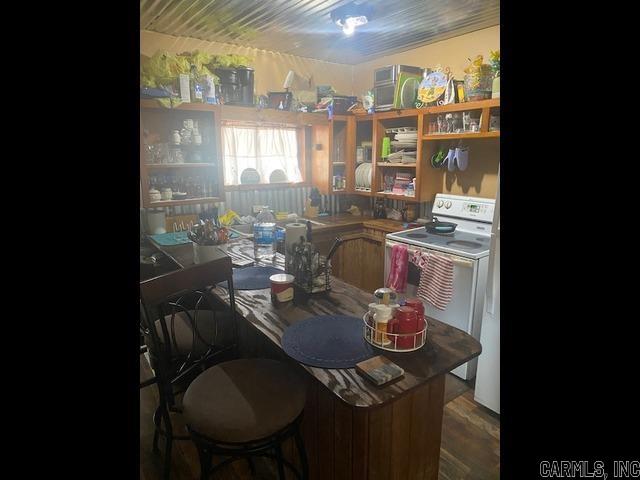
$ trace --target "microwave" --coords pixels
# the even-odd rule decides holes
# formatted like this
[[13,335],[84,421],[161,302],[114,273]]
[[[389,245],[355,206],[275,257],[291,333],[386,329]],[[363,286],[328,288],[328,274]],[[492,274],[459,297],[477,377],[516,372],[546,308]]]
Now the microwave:
[[376,87],[388,84],[395,84],[401,73],[407,73],[422,76],[423,69],[424,68],[404,65],[392,65],[383,67],[374,70],[374,87]]
[[374,107],[376,111],[382,111],[392,109],[414,108],[418,87],[422,79],[422,73],[411,73],[401,72],[394,83],[379,85],[374,87]]

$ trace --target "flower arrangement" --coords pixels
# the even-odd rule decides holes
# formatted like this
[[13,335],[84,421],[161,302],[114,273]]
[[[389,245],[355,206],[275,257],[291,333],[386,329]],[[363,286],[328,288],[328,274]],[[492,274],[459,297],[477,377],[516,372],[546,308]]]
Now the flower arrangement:
[[491,65],[483,63],[483,55],[477,55],[474,61],[470,60],[470,65],[464,69],[465,75],[464,79],[465,97],[471,101],[482,100],[491,97],[491,88],[493,75]]
[[490,64],[495,77],[499,77],[500,75],[500,51],[498,50],[494,51],[490,49]]

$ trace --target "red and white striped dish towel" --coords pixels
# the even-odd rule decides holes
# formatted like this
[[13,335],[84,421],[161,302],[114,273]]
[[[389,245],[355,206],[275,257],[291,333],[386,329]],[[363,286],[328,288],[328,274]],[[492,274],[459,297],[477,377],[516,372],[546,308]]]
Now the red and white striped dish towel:
[[416,252],[411,255],[410,261],[421,269],[420,281],[418,288],[418,296],[428,302],[436,308],[443,311],[445,310],[452,297],[453,291],[453,264],[452,260],[446,257],[427,253]]

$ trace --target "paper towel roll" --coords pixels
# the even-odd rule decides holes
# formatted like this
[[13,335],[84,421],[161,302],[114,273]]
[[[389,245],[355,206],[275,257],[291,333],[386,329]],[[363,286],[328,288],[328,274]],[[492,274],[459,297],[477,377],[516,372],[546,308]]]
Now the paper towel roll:
[[301,236],[306,239],[306,224],[297,222],[298,223],[290,223],[285,225],[285,266],[288,265],[288,259],[290,252],[290,246],[295,243],[299,243]]

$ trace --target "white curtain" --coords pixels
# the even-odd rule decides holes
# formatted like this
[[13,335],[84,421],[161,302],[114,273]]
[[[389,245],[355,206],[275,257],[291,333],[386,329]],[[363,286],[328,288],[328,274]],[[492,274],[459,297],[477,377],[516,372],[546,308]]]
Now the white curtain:
[[297,135],[295,129],[287,128],[228,126],[222,126],[224,165],[224,185],[238,185],[243,171],[248,168],[256,169],[260,176],[260,183],[269,183],[270,176],[276,170],[283,170],[289,182],[302,182],[298,161]]

